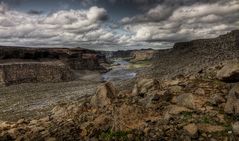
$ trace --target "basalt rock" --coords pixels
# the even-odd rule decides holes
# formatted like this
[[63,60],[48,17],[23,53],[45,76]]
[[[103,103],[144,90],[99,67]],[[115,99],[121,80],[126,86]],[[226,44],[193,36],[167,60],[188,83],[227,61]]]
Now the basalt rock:
[[73,71],[82,70],[94,70],[98,71],[103,72],[107,70],[106,65],[101,65],[107,63],[105,56],[95,51],[79,48],[40,48],[18,47],[5,47],[1,46],[0,49],[0,85],[7,85],[23,83],[28,82],[55,82],[68,81],[73,80],[75,76]]
[[218,70],[217,77],[218,79],[226,82],[238,82],[239,80],[239,62],[228,62],[219,72]]
[[46,62],[22,62],[8,63],[0,64],[0,76],[1,84],[3,85],[7,85],[23,83],[34,82],[55,82],[70,81],[74,79],[74,75],[71,69],[63,63],[58,61],[48,61]]

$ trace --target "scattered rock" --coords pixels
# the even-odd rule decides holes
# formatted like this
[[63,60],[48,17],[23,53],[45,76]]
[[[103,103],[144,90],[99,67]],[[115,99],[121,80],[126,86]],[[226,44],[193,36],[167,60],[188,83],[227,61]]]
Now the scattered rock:
[[117,92],[116,89],[111,82],[108,82],[98,87],[96,93],[91,99],[91,104],[94,106],[99,107],[103,107],[112,103],[113,98],[115,98]]
[[178,96],[173,98],[172,102],[173,102],[179,105],[184,106],[188,108],[195,109],[201,108],[206,101],[205,99],[201,98],[190,93],[186,94],[182,94]]
[[183,127],[183,128],[189,135],[189,136],[193,137],[197,136],[198,130],[198,126],[197,128],[196,124],[192,123],[190,124],[189,124]]
[[172,93],[178,93],[182,91],[182,87],[180,86],[176,86],[178,85],[169,87],[169,91]]
[[233,133],[237,135],[239,135],[239,122],[236,122],[232,124]]
[[159,82],[157,80],[153,79],[141,79],[143,80],[139,80],[137,84],[138,85],[135,85],[133,90],[132,91],[132,95],[143,95],[153,90],[154,90],[158,89],[159,85]]
[[217,77],[218,79],[226,82],[238,82],[239,80],[239,63],[237,62],[228,62],[219,72],[218,70]]
[[209,100],[210,103],[214,105],[217,105],[222,103],[226,101],[220,94],[215,94],[211,96]]
[[228,95],[227,97],[227,101],[224,108],[224,111],[229,114],[239,114],[239,86],[238,84],[236,85],[230,90]]
[[212,133],[215,132],[220,132],[225,130],[225,128],[221,126],[217,125],[203,124],[198,124],[197,127],[198,125],[198,129],[204,132]]
[[205,95],[205,93],[204,89],[200,88],[198,88],[197,90],[196,88],[195,94],[200,95]]
[[167,110],[169,114],[175,115],[179,114],[183,112],[189,112],[193,111],[189,109],[188,108],[176,105],[170,105],[169,107],[168,105],[168,110]]

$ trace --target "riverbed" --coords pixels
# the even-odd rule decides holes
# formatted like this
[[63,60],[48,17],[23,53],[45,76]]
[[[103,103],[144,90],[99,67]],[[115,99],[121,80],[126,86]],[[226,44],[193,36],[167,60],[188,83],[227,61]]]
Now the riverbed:
[[116,59],[112,65],[112,70],[111,70],[108,72],[104,74],[102,74],[102,80],[105,81],[111,81],[126,80],[131,79],[135,77],[137,73],[132,70],[129,69],[130,64],[129,62],[122,59]]

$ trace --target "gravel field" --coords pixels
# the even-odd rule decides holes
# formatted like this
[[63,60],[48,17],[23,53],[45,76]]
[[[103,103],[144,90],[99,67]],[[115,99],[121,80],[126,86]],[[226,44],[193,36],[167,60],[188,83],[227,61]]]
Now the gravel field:
[[27,83],[18,85],[14,85],[0,88],[0,120],[13,121],[23,118],[27,119],[30,118],[39,118],[44,116],[48,114],[53,107],[58,103],[63,101],[65,102],[70,101],[74,101],[87,96],[94,94],[96,87],[101,83],[99,82],[90,81],[84,80],[75,81],[58,83]]

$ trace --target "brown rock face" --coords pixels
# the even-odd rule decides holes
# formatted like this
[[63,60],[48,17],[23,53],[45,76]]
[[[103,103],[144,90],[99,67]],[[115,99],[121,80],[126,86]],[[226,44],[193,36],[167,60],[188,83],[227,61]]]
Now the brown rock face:
[[31,82],[54,82],[69,81],[74,79],[74,76],[72,71],[63,63],[55,61],[51,62],[23,62],[9,63],[1,64],[0,67],[0,77],[1,83],[6,85],[22,83]]
[[0,47],[0,62],[5,62],[11,60],[32,60],[36,61],[47,60],[60,60],[70,66],[71,69],[78,70],[92,70],[105,69],[101,67],[100,63],[105,62],[105,57],[98,52],[90,50],[79,48],[38,48],[18,47]]
[[0,47],[0,84],[4,85],[17,84],[27,82],[54,82],[69,81],[74,79],[73,70],[93,70],[104,71],[107,69],[100,64],[106,63],[105,57],[98,52],[85,49],[77,48],[38,48],[16,47]]
[[136,50],[138,51],[134,51],[131,53],[132,61],[139,61],[150,60],[154,58],[158,52],[159,51],[151,50]]

